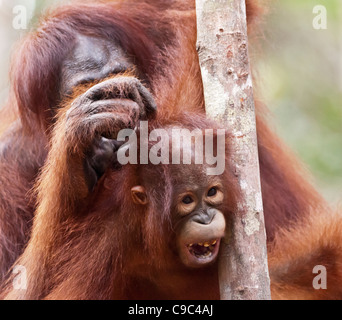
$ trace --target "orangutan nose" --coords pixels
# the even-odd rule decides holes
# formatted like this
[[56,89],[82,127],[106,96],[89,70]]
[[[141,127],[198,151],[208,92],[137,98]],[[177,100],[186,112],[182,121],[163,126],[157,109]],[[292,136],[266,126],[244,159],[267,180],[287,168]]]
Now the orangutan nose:
[[198,213],[194,219],[194,221],[200,224],[209,225],[213,220],[217,212],[217,210],[212,208],[208,208],[206,209],[201,209]]

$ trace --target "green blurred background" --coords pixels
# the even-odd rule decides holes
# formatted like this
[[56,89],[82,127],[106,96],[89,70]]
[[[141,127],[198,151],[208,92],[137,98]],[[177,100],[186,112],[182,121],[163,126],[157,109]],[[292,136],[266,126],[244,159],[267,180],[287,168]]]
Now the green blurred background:
[[[276,130],[295,151],[304,162],[313,175],[314,183],[329,201],[334,203],[342,201],[342,0],[282,0],[272,2],[265,24],[261,50],[263,54],[256,59],[259,69],[259,75],[261,83],[261,91],[267,105],[272,111]],[[313,13],[313,8],[317,5],[324,5],[327,11],[327,30],[316,30],[313,26],[313,19],[318,15]]]
[[[314,183],[317,187],[330,202],[336,203],[342,200],[342,0],[287,0],[273,1],[269,0],[269,11],[264,23],[263,33],[260,37],[261,46],[256,50],[251,50],[253,65],[259,70],[258,77],[262,98],[273,113],[274,130],[292,147],[305,164],[312,174]],[[18,0],[0,0],[0,71],[2,75],[0,79],[0,104],[5,101],[8,91],[8,81],[7,76],[10,54],[13,50],[13,45],[27,30],[15,30],[12,25],[13,17],[13,7],[19,4],[25,6],[34,23],[41,11],[46,7],[64,1]],[[313,13],[313,8],[317,5],[324,5],[327,10],[327,30],[314,30],[313,25],[313,19],[318,15]]]

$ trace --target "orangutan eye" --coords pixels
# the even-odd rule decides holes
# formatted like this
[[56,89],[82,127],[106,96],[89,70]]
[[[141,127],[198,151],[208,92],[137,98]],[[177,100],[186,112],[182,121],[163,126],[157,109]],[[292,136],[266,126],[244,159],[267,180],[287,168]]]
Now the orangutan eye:
[[194,200],[189,196],[185,196],[182,200],[183,203],[185,204],[189,204],[193,203]]
[[207,196],[210,197],[212,197],[216,195],[217,193],[217,189],[215,188],[211,188],[208,192]]

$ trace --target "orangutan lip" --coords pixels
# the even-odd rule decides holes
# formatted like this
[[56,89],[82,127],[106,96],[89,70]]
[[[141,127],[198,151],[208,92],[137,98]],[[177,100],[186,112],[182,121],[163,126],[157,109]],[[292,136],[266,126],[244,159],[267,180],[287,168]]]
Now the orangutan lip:
[[211,258],[215,251],[215,249],[217,245],[218,240],[216,239],[211,241],[201,243],[203,242],[192,244],[188,244],[187,247],[190,253],[194,256],[201,259]]

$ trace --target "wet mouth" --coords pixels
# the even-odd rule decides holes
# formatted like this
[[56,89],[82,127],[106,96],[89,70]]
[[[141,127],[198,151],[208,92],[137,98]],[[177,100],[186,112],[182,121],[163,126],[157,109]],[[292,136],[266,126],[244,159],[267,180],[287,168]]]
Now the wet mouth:
[[188,250],[190,254],[198,259],[203,259],[203,260],[207,259],[210,260],[217,254],[219,243],[219,239],[215,239],[210,241],[205,242],[201,242],[192,244],[192,243],[187,245]]

